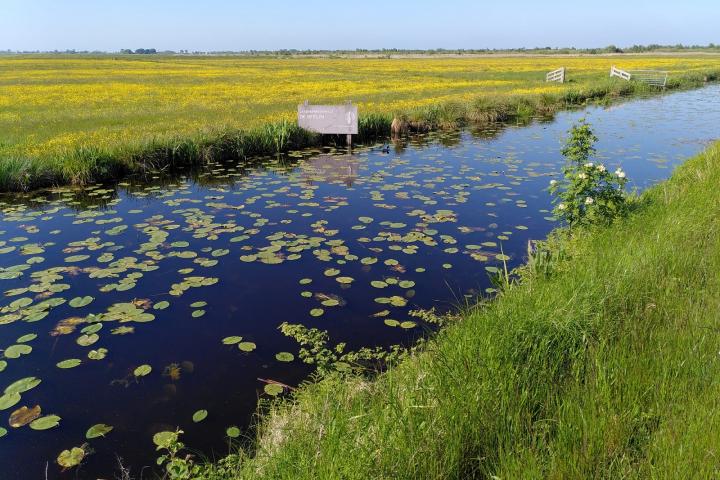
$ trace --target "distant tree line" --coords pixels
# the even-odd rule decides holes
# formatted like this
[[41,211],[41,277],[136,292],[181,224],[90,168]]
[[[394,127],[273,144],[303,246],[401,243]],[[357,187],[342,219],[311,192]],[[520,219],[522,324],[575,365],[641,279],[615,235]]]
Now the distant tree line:
[[488,48],[478,49],[399,49],[395,48],[339,50],[305,49],[253,50],[229,51],[196,51],[180,50],[177,54],[202,55],[234,55],[257,56],[324,56],[347,55],[373,55],[380,56],[403,55],[457,55],[522,53],[531,54],[578,54],[639,53],[659,51],[690,51],[695,50],[720,52],[720,45],[711,43],[707,45],[662,45],[658,44],[644,45],[635,45],[623,48],[613,45],[601,48],[549,47],[543,47],[504,49],[492,49]]
[[[499,49],[482,48],[478,49],[400,49],[394,48],[372,49],[336,50],[308,49],[252,50],[207,51],[171,50],[158,51],[154,48],[123,49],[118,53],[125,54],[153,54],[176,55],[233,55],[256,56],[324,56],[357,55],[389,56],[396,55],[456,55],[525,53],[530,54],[572,54],[643,53],[659,51],[677,52],[682,51],[710,51],[720,53],[720,45],[712,43],[706,45],[685,45],[681,44],[669,45],[652,44],[646,45],[634,45],[622,48],[612,45],[601,48],[543,47]],[[111,52],[68,49],[63,51],[56,50],[50,51],[22,51],[0,50],[0,54],[29,54],[33,53],[56,54],[106,54]]]
[[570,54],[576,53],[593,54],[622,53],[637,53],[659,51],[715,50],[720,52],[720,45],[711,43],[707,45],[662,45],[658,44],[638,45],[622,48],[612,45],[601,48],[547,47],[496,49],[485,48],[481,49],[398,49],[394,48],[378,49],[332,50],[307,50],[285,49],[274,51],[258,51],[252,50],[238,53],[265,55],[271,54],[276,55],[291,55],[356,54],[379,54],[396,55],[409,54],[442,55],[453,54],[457,55],[470,54],[537,53]]
[[[141,48],[133,51],[134,50],[128,49],[121,49],[120,52],[122,54],[154,54],[158,53],[156,49],[152,48],[148,49]],[[167,52],[170,53],[175,53],[173,52]]]

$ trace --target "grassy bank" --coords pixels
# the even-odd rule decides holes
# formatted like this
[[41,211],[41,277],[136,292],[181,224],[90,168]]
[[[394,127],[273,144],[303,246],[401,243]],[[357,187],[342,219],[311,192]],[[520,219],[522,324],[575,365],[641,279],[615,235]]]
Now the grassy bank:
[[[151,57],[138,56],[70,57],[0,57],[0,97],[0,190],[21,190],[60,184],[83,184],[116,178],[131,172],[186,167],[208,159],[241,158],[277,153],[318,144],[319,138],[296,128],[293,112],[296,104],[308,98],[315,103],[340,102],[352,98],[361,108],[360,141],[388,135],[393,117],[403,118],[412,129],[453,128],[466,123],[525,118],[584,103],[655,91],[644,85],[607,79],[608,67],[614,63],[625,68],[657,68],[671,71],[670,88],[691,88],[720,77],[720,57],[645,56],[613,57],[513,57],[454,59],[319,59]],[[560,64],[567,66],[571,81],[563,85],[544,83],[544,74]]]
[[549,244],[558,257],[548,269],[529,268],[521,285],[512,287],[488,305],[469,308],[458,321],[440,332],[425,350],[373,380],[331,378],[302,388],[293,400],[278,406],[263,420],[251,459],[238,454],[206,468],[205,479],[274,478],[300,479],[373,478],[717,478],[720,474],[720,351],[718,316],[720,309],[720,193],[720,143],[682,165],[669,180],[642,195],[629,218],[608,228],[556,236]]

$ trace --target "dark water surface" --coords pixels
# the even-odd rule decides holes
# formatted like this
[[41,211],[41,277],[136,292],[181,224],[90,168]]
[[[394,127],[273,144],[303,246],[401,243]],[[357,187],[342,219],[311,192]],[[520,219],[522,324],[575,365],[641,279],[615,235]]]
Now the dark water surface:
[[[19,379],[36,376],[42,383],[22,393],[19,402],[1,411],[6,435],[0,439],[0,479],[30,479],[49,478],[114,478],[117,454],[139,479],[142,465],[154,465],[153,433],[178,427],[185,431],[184,441],[210,455],[227,453],[227,427],[247,427],[263,391],[262,378],[296,385],[311,372],[297,358],[298,345],[277,330],[282,321],[328,330],[332,343],[348,342],[350,348],[411,342],[426,327],[407,313],[412,309],[435,307],[443,312],[490,287],[487,268],[498,267],[501,248],[512,267],[522,262],[528,240],[542,238],[555,226],[546,186],[562,165],[561,140],[574,121],[586,115],[600,138],[598,159],[611,168],[622,167],[639,190],[668,177],[674,167],[720,136],[720,85],[699,90],[557,115],[555,120],[523,127],[505,126],[414,138],[386,154],[376,147],[349,155],[330,151],[300,154],[251,169],[217,164],[187,179],[134,181],[76,191],[71,189],[0,199],[0,347],[7,358],[0,360],[0,393]],[[43,431],[8,426],[9,415],[21,406],[37,406],[62,418],[58,427]],[[78,469],[61,474],[55,460],[60,451],[87,443],[92,452]],[[115,428],[104,437],[86,440],[86,430],[99,422]],[[222,340],[233,335],[241,337],[245,351]],[[204,421],[193,423],[193,413],[204,408],[210,413]],[[136,377],[133,372],[143,364],[153,368],[147,376]],[[279,351],[296,355],[290,363],[275,359]],[[79,359],[77,367],[61,369],[58,362]]]

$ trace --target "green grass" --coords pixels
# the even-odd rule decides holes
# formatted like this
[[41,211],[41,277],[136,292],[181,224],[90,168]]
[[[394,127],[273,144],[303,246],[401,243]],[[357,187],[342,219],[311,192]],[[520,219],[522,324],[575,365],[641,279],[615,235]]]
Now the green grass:
[[638,200],[630,217],[607,228],[555,235],[548,244],[558,255],[547,274],[529,268],[524,281],[486,305],[467,308],[459,320],[441,331],[424,351],[371,380],[331,378],[305,386],[289,401],[275,406],[261,421],[251,457],[241,453],[209,466],[203,478],[215,480],[249,478],[324,479],[476,478],[525,479],[635,478],[702,479],[720,478],[720,218],[720,147],[719,143],[677,169],[671,179],[647,191]]

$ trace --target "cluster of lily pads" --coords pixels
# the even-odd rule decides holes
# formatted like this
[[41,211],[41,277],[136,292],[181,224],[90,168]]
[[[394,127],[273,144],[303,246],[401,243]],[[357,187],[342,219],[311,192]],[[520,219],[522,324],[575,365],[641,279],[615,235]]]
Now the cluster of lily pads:
[[[285,274],[281,265],[290,262],[319,263],[325,286],[330,278],[333,288],[313,289],[318,278],[297,278],[298,292],[308,303],[306,312],[291,312],[298,320],[322,317],[354,301],[355,292],[375,292],[373,318],[382,318],[379,327],[417,328],[418,322],[407,314],[414,305],[417,285],[427,275],[445,275],[457,263],[473,262],[490,273],[514,254],[501,251],[501,244],[528,227],[520,225],[501,227],[494,207],[503,203],[523,210],[528,206],[513,190],[524,181],[543,174],[510,161],[502,174],[459,152],[445,157],[430,152],[413,164],[404,158],[363,153],[358,157],[332,157],[337,164],[315,166],[311,158],[288,173],[278,163],[244,177],[237,167],[210,166],[213,184],[200,188],[187,181],[172,182],[164,187],[121,184],[126,193],[98,186],[87,188],[80,194],[70,189],[56,189],[47,197],[35,195],[25,203],[0,201],[0,280],[6,300],[0,308],[0,326],[25,324],[30,332],[1,347],[0,372],[8,368],[14,360],[33,353],[32,342],[50,342],[72,335],[74,345],[59,342],[52,365],[58,370],[46,372],[52,381],[62,385],[61,370],[82,369],[85,363],[102,361],[113,354],[104,342],[111,335],[127,336],[123,355],[130,353],[138,357],[128,376],[136,380],[151,375],[154,369],[132,350],[132,335],[142,335],[142,325],[165,318],[165,311],[180,297],[195,289],[230,288],[216,272],[219,262],[275,268],[278,279]],[[60,415],[41,415],[41,407],[26,405],[11,413],[10,426],[45,430],[60,427]],[[40,385],[41,378],[29,377],[9,383],[0,399],[0,411],[18,405],[22,394]],[[256,355],[257,344],[251,332],[239,331],[237,335],[217,339],[219,344],[236,349],[241,355]],[[88,450],[81,446],[63,451],[56,461],[64,468],[79,464]],[[206,301],[191,302],[187,317],[202,322],[213,322]],[[287,385],[270,379],[261,388],[266,395],[275,396],[287,391]],[[108,434],[113,427],[98,423],[88,430],[87,440]],[[441,253],[424,266],[408,267],[411,257],[424,257],[430,253]],[[295,362],[295,354],[283,351],[274,354],[277,362]],[[471,218],[457,210],[470,202],[477,209]],[[136,207],[139,198],[153,205],[151,215]],[[209,415],[203,408],[193,415],[192,421],[199,424]],[[342,167],[349,161],[355,173],[349,181]],[[351,215],[353,204],[362,201],[362,215]],[[225,432],[232,438],[241,434],[233,425]],[[167,264],[182,265],[168,272]],[[418,303],[429,308],[427,298]],[[293,295],[285,290],[277,295]]]

